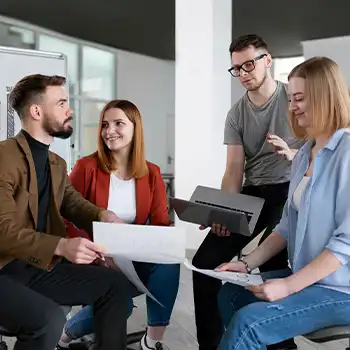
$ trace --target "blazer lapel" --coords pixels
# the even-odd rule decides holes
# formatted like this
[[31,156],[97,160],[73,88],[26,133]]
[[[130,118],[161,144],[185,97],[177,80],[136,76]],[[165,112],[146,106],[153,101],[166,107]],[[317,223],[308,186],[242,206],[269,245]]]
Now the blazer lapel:
[[97,176],[95,184],[95,189],[91,188],[91,191],[95,190],[95,197],[96,201],[95,202],[96,206],[106,209],[107,209],[108,205],[109,194],[110,180],[110,174],[105,172],[98,168],[97,169]]
[[18,143],[24,152],[29,166],[29,186],[28,190],[29,194],[29,208],[34,222],[35,228],[37,227],[38,211],[38,195],[37,178],[34,161],[29,146],[25,137],[22,132],[19,132],[15,138]]
[[62,179],[61,175],[62,171],[59,169],[59,165],[53,154],[50,151],[49,153],[50,173],[51,179],[52,199],[56,208],[57,206],[56,196],[58,192]]
[[149,218],[148,217],[151,199],[150,191],[150,187],[148,182],[149,176],[145,176],[139,179],[136,179],[135,183],[136,189],[136,216],[135,223],[138,224],[145,224]]

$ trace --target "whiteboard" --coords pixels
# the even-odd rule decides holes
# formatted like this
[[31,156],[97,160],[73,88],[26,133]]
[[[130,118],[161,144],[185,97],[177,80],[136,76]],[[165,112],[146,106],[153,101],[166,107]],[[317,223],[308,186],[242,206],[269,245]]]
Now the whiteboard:
[[339,66],[346,79],[348,86],[350,86],[350,68],[349,64],[350,60],[350,36],[346,36],[342,37],[336,37],[306,41],[302,42],[303,52],[305,59],[311,58],[315,56],[325,56],[335,61]]
[[[67,77],[67,67],[66,58],[63,54],[21,49],[4,47],[0,47],[0,140],[5,140],[16,135],[21,129],[21,125],[19,117],[9,104],[8,101],[9,94],[15,84],[26,75],[34,74],[57,75]],[[71,156],[70,147],[70,139],[63,140],[56,138],[50,147],[51,151],[56,153],[64,159],[69,165]],[[67,82],[66,86],[69,86]]]

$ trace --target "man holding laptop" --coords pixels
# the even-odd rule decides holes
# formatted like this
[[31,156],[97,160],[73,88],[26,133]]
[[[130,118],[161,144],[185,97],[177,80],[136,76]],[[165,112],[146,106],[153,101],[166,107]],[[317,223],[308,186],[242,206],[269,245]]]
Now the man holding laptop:
[[[214,269],[223,263],[231,260],[257,235],[265,230],[261,241],[265,239],[279,222],[288,193],[291,160],[296,152],[295,148],[300,146],[292,135],[288,121],[288,95],[284,84],[274,80],[271,74],[272,59],[265,42],[258,35],[246,35],[234,40],[230,47],[232,66],[229,71],[248,91],[229,111],[226,121],[224,135],[224,142],[227,146],[227,160],[225,173],[222,182],[222,190],[232,193],[240,192],[247,195],[264,198],[265,202],[252,237],[232,233],[219,223],[214,224],[193,259],[193,266],[202,269]],[[217,298],[221,285],[221,281],[193,271],[194,300],[198,342],[200,350],[215,350],[219,344],[223,331],[223,327],[218,308]],[[261,272],[286,268],[288,264],[285,250],[260,267]],[[293,339],[270,347],[268,349],[297,349]],[[242,272],[248,273],[249,267],[242,257]],[[242,188],[244,175],[245,180]]]

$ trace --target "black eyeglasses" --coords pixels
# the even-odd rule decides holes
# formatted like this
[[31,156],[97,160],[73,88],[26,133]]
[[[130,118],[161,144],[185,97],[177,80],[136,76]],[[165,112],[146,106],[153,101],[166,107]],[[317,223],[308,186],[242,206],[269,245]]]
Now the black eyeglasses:
[[239,77],[241,69],[248,73],[254,70],[255,68],[255,62],[261,59],[266,56],[267,56],[266,52],[265,54],[262,54],[251,60],[249,60],[243,63],[242,65],[232,67],[227,71],[234,77]]

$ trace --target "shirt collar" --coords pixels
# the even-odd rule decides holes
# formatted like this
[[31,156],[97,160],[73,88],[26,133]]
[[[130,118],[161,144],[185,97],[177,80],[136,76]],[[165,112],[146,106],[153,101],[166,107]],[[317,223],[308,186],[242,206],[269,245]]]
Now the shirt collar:
[[350,133],[350,128],[342,128],[344,129],[339,129],[334,133],[325,147],[332,151],[336,150],[335,149],[338,145],[344,133]]
[[[326,148],[332,151],[336,150],[335,149],[338,145],[344,133],[349,133],[350,135],[350,128],[342,128],[344,129],[339,129],[333,133],[333,134],[324,148]],[[313,146],[315,141],[313,140],[309,140],[311,141],[306,142],[304,146],[302,147],[301,152],[305,154],[309,154],[311,149]]]

